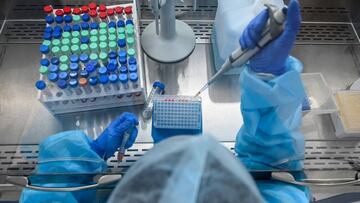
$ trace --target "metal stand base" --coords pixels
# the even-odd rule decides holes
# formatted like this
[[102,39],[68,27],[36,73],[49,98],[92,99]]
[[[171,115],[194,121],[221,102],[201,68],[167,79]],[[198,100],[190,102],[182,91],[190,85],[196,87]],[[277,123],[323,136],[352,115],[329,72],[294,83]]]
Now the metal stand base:
[[141,45],[144,52],[152,59],[159,62],[164,63],[175,63],[183,60],[187,58],[193,51],[195,47],[195,35],[192,29],[185,23],[176,19],[176,34],[173,38],[169,39],[162,38],[160,33],[158,36],[156,33],[155,21],[146,27],[142,34],[141,39]]

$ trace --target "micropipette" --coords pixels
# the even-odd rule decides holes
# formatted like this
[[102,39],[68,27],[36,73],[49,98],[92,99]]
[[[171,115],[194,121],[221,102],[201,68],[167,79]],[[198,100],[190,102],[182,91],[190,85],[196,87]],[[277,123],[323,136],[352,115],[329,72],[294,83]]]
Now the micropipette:
[[242,66],[257,53],[267,45],[267,44],[281,35],[284,29],[284,24],[286,20],[287,7],[280,9],[272,5],[267,4],[265,5],[268,9],[269,13],[269,19],[267,24],[262,33],[262,36],[258,43],[256,47],[252,49],[247,49],[243,50],[240,48],[234,51],[225,62],[222,66],[220,70],[213,76],[210,79],[196,94],[195,97],[199,96],[206,89],[224,73],[233,67],[238,67]]

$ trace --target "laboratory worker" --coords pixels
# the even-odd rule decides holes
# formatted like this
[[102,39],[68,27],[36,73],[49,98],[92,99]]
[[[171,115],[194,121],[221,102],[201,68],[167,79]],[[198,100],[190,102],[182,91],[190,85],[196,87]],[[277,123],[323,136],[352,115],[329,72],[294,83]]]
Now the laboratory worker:
[[[243,123],[236,137],[235,156],[218,142],[209,135],[195,136],[171,134],[172,132],[153,131],[152,135],[155,143],[154,148],[147,153],[136,162],[119,182],[107,202],[132,202],[189,203],[198,202],[203,203],[222,202],[310,202],[310,193],[308,188],[265,178],[259,178],[249,172],[258,171],[281,170],[292,171],[295,176],[303,169],[304,151],[304,138],[300,131],[302,114],[302,104],[306,95],[300,78],[301,62],[289,55],[294,44],[301,20],[299,5],[297,0],[291,0],[287,12],[287,19],[284,32],[275,40],[250,60],[248,65],[240,75],[240,85],[242,90],[241,103],[241,110],[243,117]],[[132,133],[125,147],[130,147],[135,140],[137,133],[136,127],[138,120],[133,114],[125,113],[111,123],[111,124],[97,139],[93,140],[80,131],[70,131],[51,136],[41,143],[39,151],[39,163],[34,173],[40,174],[65,173],[100,173],[106,170],[106,159],[113,155],[121,143],[124,133],[131,129]],[[20,202],[94,202],[95,196],[95,191],[91,190],[69,193],[24,190]],[[240,38],[239,43],[243,49],[255,47],[260,38],[261,33],[269,17],[268,11],[264,10],[250,22]],[[49,182],[44,186],[75,186],[83,184],[84,180],[71,181],[63,180],[55,183]]]

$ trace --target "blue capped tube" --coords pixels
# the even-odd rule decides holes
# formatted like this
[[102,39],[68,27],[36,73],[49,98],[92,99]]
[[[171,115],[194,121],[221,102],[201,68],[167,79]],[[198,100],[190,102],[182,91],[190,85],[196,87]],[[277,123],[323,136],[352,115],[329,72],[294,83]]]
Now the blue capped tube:
[[68,80],[69,76],[70,75],[66,72],[60,72],[58,75],[59,79],[67,81],[65,80]]
[[99,83],[98,78],[96,77],[93,77],[89,78],[89,84],[96,93],[101,93],[102,90],[98,83]]
[[53,95],[52,92],[48,89],[46,84],[43,80],[39,80],[35,83],[35,87],[42,92],[45,96],[50,97],[54,96]]
[[45,20],[47,24],[51,26],[54,22],[55,20],[53,16],[49,15],[45,17]]
[[70,62],[73,63],[78,63],[79,61],[79,56],[75,54],[74,54],[70,56]]
[[117,57],[117,53],[114,51],[110,51],[108,54],[108,58],[111,59],[116,59]]
[[69,65],[70,71],[78,72],[79,70],[79,65],[76,63],[70,63],[70,67]]
[[98,30],[99,28],[99,24],[97,22],[94,22],[90,23],[90,29],[93,29]]
[[64,21],[63,17],[61,16],[57,16],[56,15],[55,20],[56,23],[61,25]]
[[104,92],[107,92],[111,90],[109,83],[109,79],[107,75],[100,75],[99,78],[99,85],[100,83]]
[[129,89],[128,78],[127,74],[120,74],[119,77],[119,81],[121,82],[123,90],[124,89]]
[[112,21],[108,23],[108,27],[111,28],[116,28],[116,23],[113,21]]
[[138,77],[137,73],[130,73],[129,78],[132,83],[133,88],[136,89],[140,86],[139,85]]
[[65,23],[70,24],[72,23],[73,19],[71,15],[68,15],[64,16],[64,19]]
[[49,81],[51,82],[55,82],[58,81],[58,74],[56,73],[49,73],[47,76]]
[[115,74],[113,73],[109,75],[109,80],[111,85],[113,89],[113,90],[117,91],[120,90],[120,86],[118,82],[118,76]]
[[142,112],[142,116],[144,119],[148,119],[151,117],[152,113],[153,102],[153,98],[155,95],[159,95],[163,94],[165,89],[165,85],[159,81],[155,81],[153,84],[152,88],[145,102],[144,107]]
[[84,22],[89,22],[90,20],[90,15],[88,13],[84,13],[81,17]]
[[48,59],[44,58],[45,59],[41,59],[40,62],[41,65],[44,66],[48,67],[50,65],[50,61]]
[[78,72],[76,71],[72,71],[69,73],[69,77],[72,79],[77,79],[78,77]]
[[83,78],[88,78],[89,77],[89,73],[85,70],[81,70],[79,73],[80,77]]
[[123,74],[127,74],[128,72],[128,70],[126,66],[121,66],[119,70],[120,73]]
[[100,67],[98,70],[98,74],[101,75],[105,75],[109,72],[108,71],[106,67]]
[[70,88],[75,91],[76,95],[81,95],[83,92],[79,86],[78,80],[76,79],[70,79],[69,84]]
[[87,71],[89,75],[89,77],[95,77],[97,75],[96,70],[96,66],[92,65],[94,64],[88,63],[85,68],[86,72]]
[[107,70],[111,73],[112,73],[116,72],[117,68],[118,67],[116,63],[109,62],[107,66]]
[[137,71],[137,65],[129,65],[128,69],[130,73],[136,73]]
[[53,30],[54,29],[50,26],[48,26],[44,29],[44,33],[48,33],[52,34]]
[[49,46],[45,45],[40,45],[40,49],[39,49],[42,54],[46,54],[49,53],[50,49]]
[[121,65],[122,66],[126,66],[127,62],[127,61],[126,57],[119,57],[119,62]]
[[137,63],[136,58],[134,57],[130,57],[128,60],[128,64],[131,65],[136,65]]
[[68,85],[66,81],[64,80],[58,80],[57,83],[58,88],[61,90],[62,90],[62,91],[65,95],[70,96],[74,93],[73,92],[69,87],[68,89]]
[[55,65],[59,65],[60,63],[59,58],[57,57],[52,57],[50,60],[51,64]]
[[57,73],[59,69],[59,67],[60,66],[56,65],[53,64],[49,66],[49,72],[53,73]]
[[72,30],[72,26],[70,25],[64,25],[63,30],[65,32],[71,32]]

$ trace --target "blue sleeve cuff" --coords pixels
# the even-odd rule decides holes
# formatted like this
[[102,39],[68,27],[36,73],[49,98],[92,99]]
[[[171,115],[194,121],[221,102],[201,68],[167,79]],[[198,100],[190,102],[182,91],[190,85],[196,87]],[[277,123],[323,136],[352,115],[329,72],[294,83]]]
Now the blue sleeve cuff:
[[304,138],[300,131],[302,116],[301,106],[305,97],[305,93],[300,76],[302,65],[297,59],[291,57],[288,59],[285,73],[268,81],[263,81],[250,71],[245,68],[240,77],[242,93],[241,102],[241,109],[244,123],[237,136],[235,150],[242,162],[251,170],[271,170],[275,169],[288,170],[300,170],[303,168],[304,150]]

